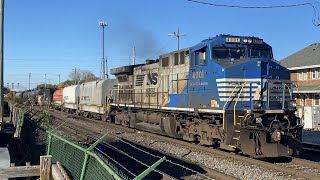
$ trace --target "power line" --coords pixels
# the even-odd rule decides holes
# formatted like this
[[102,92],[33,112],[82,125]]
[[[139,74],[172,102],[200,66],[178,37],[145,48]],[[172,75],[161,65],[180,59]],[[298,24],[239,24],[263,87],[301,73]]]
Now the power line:
[[309,3],[303,3],[287,5],[281,5],[265,6],[244,6],[236,5],[220,4],[207,2],[194,0],[186,0],[188,1],[200,4],[215,6],[220,7],[236,8],[253,9],[263,9],[280,8],[287,8],[301,6],[305,6],[311,4]]
[[221,7],[232,8],[251,9],[265,9],[284,8],[289,8],[305,6],[309,6],[313,8],[313,15],[312,22],[316,27],[320,26],[320,18],[319,11],[316,5],[318,2],[309,3],[311,2],[303,3],[301,3],[285,5],[281,5],[263,6],[245,6],[237,5],[221,4],[209,2],[204,1],[192,0],[187,0],[187,1],[199,4],[212,6]]

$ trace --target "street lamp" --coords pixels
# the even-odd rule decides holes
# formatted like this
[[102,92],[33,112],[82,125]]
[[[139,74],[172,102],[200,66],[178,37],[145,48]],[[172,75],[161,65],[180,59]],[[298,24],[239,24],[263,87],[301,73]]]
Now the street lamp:
[[108,26],[108,23],[104,21],[99,21],[99,24],[102,28],[102,54],[101,65],[101,69],[100,74],[103,79],[105,79],[105,66],[104,51],[104,27]]
[[180,43],[180,37],[183,36],[187,36],[183,34],[180,34],[179,28],[178,27],[177,32],[170,33],[167,35],[171,36],[175,36],[176,37],[177,45],[177,49],[179,52],[180,48],[179,46],[181,45],[179,45]]

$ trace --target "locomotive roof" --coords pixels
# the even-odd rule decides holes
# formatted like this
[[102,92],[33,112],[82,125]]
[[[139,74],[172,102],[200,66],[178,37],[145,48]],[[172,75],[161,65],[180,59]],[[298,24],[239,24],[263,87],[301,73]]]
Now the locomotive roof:
[[166,56],[170,56],[168,55],[172,54],[183,51],[189,51],[190,48],[188,47],[186,48],[181,49],[174,51],[173,51],[163,54],[160,55],[160,57]]

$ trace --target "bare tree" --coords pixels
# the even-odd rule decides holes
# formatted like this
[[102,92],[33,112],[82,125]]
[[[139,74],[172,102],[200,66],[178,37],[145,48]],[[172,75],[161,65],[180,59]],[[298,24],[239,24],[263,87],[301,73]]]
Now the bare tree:
[[80,70],[81,69],[74,69],[69,73],[69,77],[71,81],[74,81],[74,84],[78,84],[80,82],[82,74]]
[[81,79],[83,82],[87,82],[94,81],[98,79],[92,72],[86,70],[82,70],[84,71],[81,71],[82,76]]
[[74,69],[69,73],[69,77],[70,79],[64,82],[66,82],[68,81],[68,83],[63,83],[65,84],[69,84],[70,82],[70,81],[74,83],[72,84],[78,84],[80,83],[94,81],[99,79],[92,73],[93,72],[86,70]]

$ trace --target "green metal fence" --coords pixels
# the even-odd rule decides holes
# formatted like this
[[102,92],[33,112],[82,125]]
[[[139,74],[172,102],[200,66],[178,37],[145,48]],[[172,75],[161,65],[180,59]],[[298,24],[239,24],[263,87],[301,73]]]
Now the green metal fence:
[[[25,118],[25,113],[31,109],[20,107],[19,122],[18,120],[16,128],[23,143],[33,147],[25,147],[30,153],[34,153],[29,156],[36,156],[45,154],[52,155],[52,163],[60,162],[64,167],[71,179],[83,180],[84,179],[92,180],[113,179],[119,180],[128,178],[124,172],[121,172],[104,157],[94,152],[95,146],[101,142],[107,135],[106,133],[89,147],[85,147],[74,142],[66,137],[59,135],[58,130],[65,125],[66,122],[61,124],[55,128],[50,130],[46,130],[40,127],[34,121]],[[139,175],[134,178],[135,180],[142,179],[155,169],[159,164],[165,160],[165,157],[163,157]],[[36,136],[41,134],[41,138],[47,140],[39,145],[33,136]],[[46,151],[42,148],[45,143]]]

